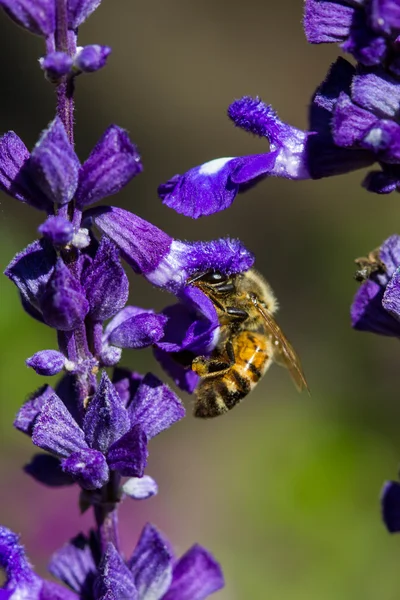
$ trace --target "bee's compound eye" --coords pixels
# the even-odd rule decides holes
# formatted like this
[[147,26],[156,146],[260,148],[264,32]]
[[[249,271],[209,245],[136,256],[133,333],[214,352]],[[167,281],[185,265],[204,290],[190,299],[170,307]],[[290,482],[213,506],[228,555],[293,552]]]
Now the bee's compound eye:
[[216,271],[217,272],[209,272],[205,274],[201,277],[201,280],[207,283],[213,284],[220,283],[227,281],[228,277],[220,272]]

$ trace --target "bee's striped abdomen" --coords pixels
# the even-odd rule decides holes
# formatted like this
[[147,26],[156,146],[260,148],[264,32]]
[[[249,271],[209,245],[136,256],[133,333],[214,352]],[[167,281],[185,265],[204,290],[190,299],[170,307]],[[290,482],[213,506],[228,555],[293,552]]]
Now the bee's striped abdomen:
[[252,390],[266,371],[271,361],[268,339],[260,334],[248,331],[243,331],[232,339],[235,358],[234,364],[223,373],[205,378],[201,381],[196,391],[197,398],[194,413],[196,417],[208,418],[220,415],[234,407],[239,402]]

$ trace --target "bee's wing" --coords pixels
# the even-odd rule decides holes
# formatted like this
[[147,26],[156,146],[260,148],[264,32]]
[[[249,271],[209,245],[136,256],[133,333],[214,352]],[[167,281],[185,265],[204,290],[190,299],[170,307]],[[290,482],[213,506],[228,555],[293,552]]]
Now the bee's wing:
[[298,390],[302,392],[305,388],[310,393],[302,368],[300,360],[297,354],[268,310],[261,307],[256,299],[253,299],[253,302],[262,316],[269,331],[272,336],[275,350],[274,355],[274,361],[288,369],[289,372]]

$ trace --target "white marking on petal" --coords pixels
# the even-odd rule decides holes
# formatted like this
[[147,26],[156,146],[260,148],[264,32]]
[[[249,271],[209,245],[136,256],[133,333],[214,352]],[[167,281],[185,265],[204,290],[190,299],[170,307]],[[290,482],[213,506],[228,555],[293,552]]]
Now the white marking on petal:
[[227,157],[223,158],[215,159],[204,164],[198,169],[198,174],[203,175],[211,175],[215,174],[221,170],[229,161],[233,160],[234,157]]
[[147,280],[151,282],[153,285],[164,288],[169,288],[178,289],[183,286],[188,276],[187,272],[184,267],[185,259],[188,249],[186,244],[178,241],[173,241],[169,251],[153,271],[145,275]]
[[381,128],[377,127],[372,129],[371,129],[369,133],[365,136],[365,142],[366,142],[375,148],[379,148],[381,145],[383,138],[383,133]]

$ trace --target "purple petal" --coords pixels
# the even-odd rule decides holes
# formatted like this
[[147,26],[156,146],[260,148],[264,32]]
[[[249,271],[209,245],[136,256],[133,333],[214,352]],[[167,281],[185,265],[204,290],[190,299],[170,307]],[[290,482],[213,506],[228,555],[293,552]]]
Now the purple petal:
[[305,34],[309,43],[338,43],[344,41],[349,34],[354,15],[355,9],[351,7],[335,1],[331,2],[323,0],[306,0],[305,6],[304,25]]
[[57,578],[62,581],[77,593],[85,597],[89,595],[96,571],[96,566],[94,560],[90,541],[83,534],[79,534],[66,545],[54,553],[48,567],[50,573]]
[[[126,565],[124,561],[113,545],[109,543],[99,568],[99,574],[95,583],[95,598],[112,598],[124,600],[139,600],[139,598],[132,574]],[[112,596],[107,596],[108,592],[112,592]]]
[[140,478],[136,477],[132,477],[125,482],[122,487],[124,493],[131,498],[137,500],[141,500],[150,498],[158,493],[158,487],[156,481],[149,476],[145,475]]
[[67,457],[72,453],[78,450],[82,450],[87,448],[83,432],[79,427],[61,400],[54,394],[46,399],[37,418],[33,428],[32,439],[33,443],[45,450],[62,457]]
[[122,355],[122,349],[114,346],[107,346],[105,343],[102,348],[101,352],[99,356],[99,362],[100,366],[105,367],[112,367],[116,365],[120,362]]
[[68,0],[68,25],[70,29],[75,29],[79,27],[90,15],[93,11],[97,9],[101,2],[101,0]]
[[396,190],[400,182],[400,176],[397,177],[383,171],[370,171],[365,178],[362,184],[368,191],[380,194],[387,194],[391,193]]
[[267,138],[270,143],[270,153],[236,158],[225,158],[217,159],[190,170],[182,176],[176,176],[166,184],[159,187],[159,193],[164,203],[178,212],[194,218],[215,213],[229,207],[238,192],[249,184],[267,176],[278,176],[294,179],[303,179],[311,177],[307,169],[305,147],[307,137],[306,133],[280,121],[273,109],[258,98],[254,99],[246,96],[232,103],[228,110],[228,115],[238,127]]
[[173,556],[169,548],[169,544],[159,532],[151,524],[147,524],[144,528],[134,552],[128,563],[132,573],[140,598],[153,598],[156,600],[163,598],[170,585],[172,577],[172,566]]
[[400,126],[392,121],[386,120],[377,121],[364,138],[362,146],[378,155],[379,160],[389,163],[393,163],[397,164],[400,160]]
[[76,195],[77,205],[82,208],[120,191],[131,179],[142,171],[142,166],[137,148],[130,140],[126,131],[114,125],[107,129],[82,167],[79,176],[79,185]]
[[57,256],[55,250],[45,239],[37,240],[28,246],[22,251],[15,256],[6,269],[4,273],[16,285],[25,301],[37,309],[39,306],[39,301],[44,289],[50,278],[56,263]]
[[353,78],[352,87],[352,97],[353,101],[363,108],[372,112],[380,118],[392,118],[397,119],[400,111],[400,87],[397,80],[389,76],[382,68],[372,70],[362,70]]
[[52,205],[38,190],[32,179],[30,168],[30,154],[23,142],[14,132],[11,131],[0,137],[0,189],[17,200],[24,202],[40,210],[52,211]]
[[46,401],[50,399],[56,394],[50,386],[44,385],[32,394],[30,398],[22,406],[16,416],[14,423],[15,428],[31,436],[36,419],[40,413]]
[[154,314],[144,312],[126,320],[112,331],[109,337],[110,343],[118,347],[127,348],[133,348],[137,349],[149,346],[160,340],[164,334],[164,327],[168,317],[162,314]]
[[395,234],[385,240],[380,247],[380,251],[379,255],[386,268],[386,272],[383,274],[378,276],[379,283],[383,285],[388,283],[388,282],[400,265],[400,236]]
[[400,323],[385,310],[382,305],[383,289],[379,284],[372,280],[368,280],[361,285],[354,299],[351,309],[351,315],[352,325],[355,329],[363,331],[368,331],[382,335],[400,337]]
[[370,17],[370,21],[372,28],[376,31],[389,35],[392,33],[392,29],[396,30],[400,30],[400,8],[398,0],[371,0]]
[[[43,581],[42,587],[40,593],[40,600],[78,600],[75,593],[63,587],[56,583],[48,581]],[[28,597],[31,599],[31,596]]]
[[384,36],[376,34],[369,26],[367,22],[367,15],[365,11],[358,10],[354,15],[352,25],[349,33],[349,37],[341,44],[341,48],[345,51],[351,53],[357,61],[367,66],[377,65],[381,63],[386,59],[387,51],[387,43]]
[[132,318],[144,313],[149,315],[154,313],[154,311],[150,310],[143,309],[143,308],[130,305],[126,306],[116,314],[114,318],[110,321],[105,329],[104,336],[104,340],[108,341],[113,331],[120,327],[124,323]]
[[143,376],[137,373],[124,368],[115,368],[113,374],[112,381],[115,389],[119,395],[124,405],[126,406],[130,400],[135,394],[143,378]]
[[29,31],[38,35],[47,36],[54,32],[55,28],[55,4],[54,0],[0,0],[0,5],[16,23]]
[[400,270],[398,269],[394,274],[391,279],[387,285],[386,289],[383,296],[382,303],[383,308],[391,314],[395,319],[400,320]]
[[390,481],[385,483],[383,488],[381,497],[382,517],[387,528],[390,533],[396,533],[400,531],[400,484],[396,482]]
[[121,265],[119,258],[119,252],[115,246],[107,237],[103,237],[94,259],[89,268],[86,269],[82,279],[82,283],[86,291],[86,297],[90,305],[90,309],[89,313],[93,320],[100,321],[106,320],[114,316],[118,311],[122,309],[128,299],[129,287],[129,282],[124,270]]
[[312,133],[307,137],[306,149],[307,163],[311,178],[314,179],[348,173],[358,169],[364,168],[374,163],[377,157],[371,152],[363,149],[343,148],[337,146],[330,137],[326,137],[323,133],[322,135]]
[[43,324],[45,324],[43,319],[41,313],[28,302],[26,300],[21,294],[19,294],[22,307],[25,312],[34,319]]
[[117,471],[123,476],[134,477],[142,477],[147,463],[147,437],[140,425],[136,425],[113,444],[110,448],[107,455],[107,459],[110,469]]
[[195,545],[184,554],[174,566],[172,583],[163,600],[202,600],[220,589],[224,587],[224,577],[220,565],[206,549],[198,545]]
[[130,427],[130,423],[128,414],[119,396],[107,375],[104,370],[96,394],[90,402],[85,415],[83,428],[85,433],[86,441],[90,447],[106,454],[111,445],[128,431]]
[[168,253],[172,240],[167,234],[150,223],[127,211],[116,207],[100,207],[86,212],[87,217],[92,218],[100,231],[109,237],[119,248],[122,256],[137,273],[146,273],[151,272],[159,265],[161,261]]
[[207,216],[226,209],[231,205],[239,190],[239,186],[232,181],[231,175],[238,163],[237,159],[229,157],[216,159],[190,170],[183,175],[176,175],[158,188],[158,193],[164,204],[173,209],[180,214],[196,219],[202,216]]
[[72,223],[63,217],[61,216],[50,216],[43,224],[39,226],[38,231],[54,245],[59,246],[65,246],[71,242],[74,234],[74,229]]
[[42,134],[31,154],[30,167],[35,182],[46,198],[57,204],[64,204],[70,201],[73,197],[77,188],[80,163],[69,141],[65,130],[61,120],[57,117]]
[[74,480],[67,474],[62,471],[60,461],[57,457],[47,454],[36,454],[28,464],[24,466],[24,471],[40,483],[41,483],[50,487],[60,487],[74,484]]
[[79,426],[82,426],[83,421],[84,409],[78,386],[77,387],[76,376],[69,373],[67,373],[59,380],[55,389],[57,394],[67,408],[70,413]]
[[106,459],[101,452],[91,449],[83,449],[71,454],[61,462],[63,471],[69,475],[86,490],[93,490],[102,488],[109,481],[109,470]]
[[55,82],[63,76],[69,73],[71,69],[73,64],[73,60],[67,53],[63,52],[51,52],[51,53],[40,59],[40,66],[45,72],[47,76],[50,80]]
[[169,353],[159,349],[160,348],[154,348],[154,355],[165,371],[179,388],[191,394],[196,387],[199,381],[199,376],[192,370],[191,365],[194,356],[191,352],[187,357],[185,352],[182,357],[182,353]]
[[62,331],[70,331],[78,327],[83,321],[89,310],[89,304],[85,296],[84,289],[65,264],[61,258],[59,258],[54,269],[53,273],[47,283],[40,300],[40,306],[45,322],[50,326]]
[[19,542],[19,536],[14,533],[5,527],[0,526],[0,567],[5,570],[7,579],[5,585],[5,589],[13,591],[20,591],[22,598],[29,598],[23,592],[30,588],[32,600],[39,599],[38,591],[40,590],[40,580],[34,572],[26,556],[24,548]]
[[94,45],[90,45],[82,48],[77,54],[74,61],[74,65],[79,71],[86,72],[94,72],[102,68],[106,65],[107,59],[111,52],[111,48],[107,46]]
[[27,366],[33,368],[37,374],[45,376],[51,376],[60,372],[64,367],[66,359],[62,353],[54,350],[44,350],[38,352],[26,360]]
[[220,272],[227,275],[246,271],[254,264],[254,256],[238,239],[223,238],[207,242],[182,242],[174,239],[167,255],[163,258],[152,272],[146,274],[146,278],[155,286],[164,288],[176,294],[182,291],[186,286],[187,280],[194,274],[211,270]]
[[140,424],[149,439],[150,439],[185,416],[185,410],[181,402],[174,392],[166,385],[162,383],[159,379],[150,373],[148,373],[141,382],[135,395],[128,408],[129,415],[132,425],[136,424]]
[[219,320],[214,306],[210,299],[200,290],[195,287],[188,286],[184,290],[181,296],[183,303],[173,305],[164,309],[163,313],[169,318],[164,330],[164,337],[157,343],[157,347],[168,352],[179,352],[187,349],[197,355],[206,354],[214,348],[219,336]]
[[333,138],[337,145],[343,147],[350,147],[362,141],[370,129],[379,122],[377,118],[369,112],[355,105],[351,100],[349,96],[342,92],[339,97],[335,106],[333,117],[331,125],[332,126]]
[[313,96],[309,111],[310,130],[326,134],[330,137],[332,116],[337,100],[342,92],[350,95],[351,86],[355,72],[354,66],[340,56],[331,66],[324,81],[318,87]]

